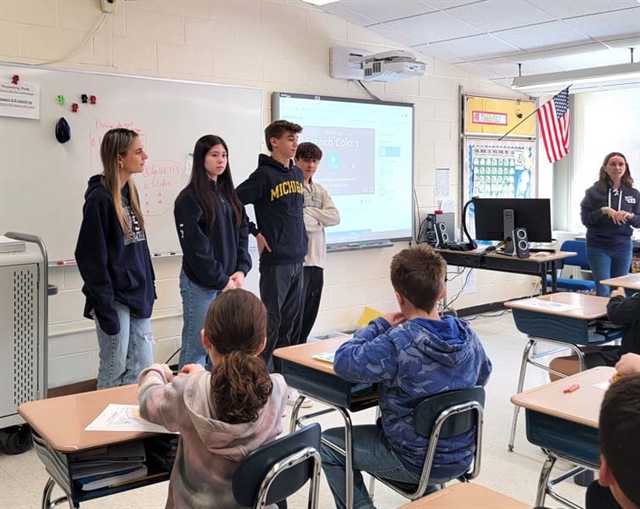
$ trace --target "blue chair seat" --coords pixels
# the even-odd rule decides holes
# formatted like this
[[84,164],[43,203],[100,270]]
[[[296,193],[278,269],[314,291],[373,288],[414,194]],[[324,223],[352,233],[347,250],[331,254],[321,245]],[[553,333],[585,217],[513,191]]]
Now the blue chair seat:
[[[587,280],[571,278],[557,278],[557,288],[572,291],[580,291],[589,292],[595,289],[595,282],[592,280]],[[547,276],[547,285],[550,287],[552,284],[552,280],[551,276]]]
[[[582,240],[569,240],[562,242],[561,251],[578,253],[574,256],[563,259],[564,265],[571,266],[577,266],[584,270],[590,270],[590,268],[586,254],[586,242]],[[595,289],[595,282],[591,280],[557,277],[557,288],[570,291],[589,292]],[[547,285],[551,287],[552,281],[551,276],[547,276]]]

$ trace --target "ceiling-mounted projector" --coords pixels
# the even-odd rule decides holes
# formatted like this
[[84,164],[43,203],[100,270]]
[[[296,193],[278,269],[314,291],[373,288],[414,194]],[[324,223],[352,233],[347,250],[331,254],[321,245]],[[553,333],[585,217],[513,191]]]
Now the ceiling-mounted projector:
[[363,63],[364,81],[377,81],[388,82],[401,80],[416,76],[423,76],[426,72],[426,64],[417,60],[413,54],[405,51],[397,50],[375,54],[366,58]]
[[423,76],[426,72],[426,64],[417,60],[413,54],[407,51],[395,50],[378,53],[373,53],[363,50],[335,47],[330,50],[330,74],[332,78],[343,79],[386,82],[397,81],[417,76]]

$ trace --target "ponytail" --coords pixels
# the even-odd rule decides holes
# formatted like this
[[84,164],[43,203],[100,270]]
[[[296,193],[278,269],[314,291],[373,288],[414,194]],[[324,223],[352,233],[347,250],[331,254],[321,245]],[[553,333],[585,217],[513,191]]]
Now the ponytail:
[[240,350],[235,350],[224,356],[214,367],[211,379],[211,387],[217,416],[220,420],[230,424],[238,424],[255,421],[258,417],[259,411],[268,401],[273,389],[272,381],[264,361],[257,356]]

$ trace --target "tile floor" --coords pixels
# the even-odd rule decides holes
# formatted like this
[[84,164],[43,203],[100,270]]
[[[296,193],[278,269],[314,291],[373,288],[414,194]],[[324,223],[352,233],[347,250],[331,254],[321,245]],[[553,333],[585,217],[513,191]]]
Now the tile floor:
[[[538,477],[544,456],[541,450],[527,443],[524,431],[524,421],[520,419],[514,452],[508,452],[507,446],[513,409],[509,401],[510,396],[515,393],[520,359],[527,338],[516,330],[510,312],[498,317],[478,317],[470,322],[481,338],[494,366],[492,375],[487,388],[482,464],[480,477],[473,481],[533,505]],[[42,490],[48,477],[34,452],[31,450],[19,456],[7,456],[0,453],[0,509],[31,509],[40,507]],[[168,483],[164,483],[89,502],[81,506],[87,509],[149,509],[164,508]],[[375,492],[375,503],[378,509],[391,509],[403,505],[407,500],[377,482]],[[559,484],[557,491],[583,506],[584,489],[570,481]],[[547,374],[531,366],[527,373],[526,387],[533,387],[547,382]],[[333,508],[334,504],[327,485],[323,478],[320,495],[320,509]],[[307,508],[306,490],[302,490],[289,500],[289,509]],[[353,416],[355,423],[373,422],[374,410],[369,410]],[[323,427],[332,427],[340,424],[339,417],[324,416]],[[547,497],[546,503],[548,507],[558,507],[557,503]],[[554,472],[567,468],[567,464],[560,463]],[[288,414],[283,424],[288,430]]]

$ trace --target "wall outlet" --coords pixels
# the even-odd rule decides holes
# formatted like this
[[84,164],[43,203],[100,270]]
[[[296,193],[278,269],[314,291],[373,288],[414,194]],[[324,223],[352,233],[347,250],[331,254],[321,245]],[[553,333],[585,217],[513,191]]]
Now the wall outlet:
[[116,13],[117,9],[118,0],[101,0],[101,9],[103,13]]

